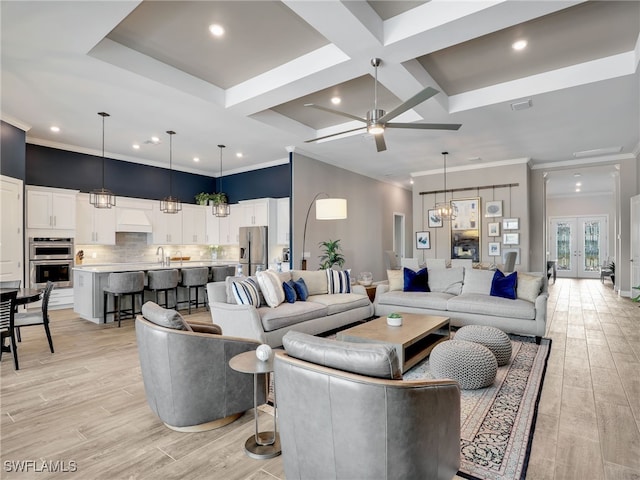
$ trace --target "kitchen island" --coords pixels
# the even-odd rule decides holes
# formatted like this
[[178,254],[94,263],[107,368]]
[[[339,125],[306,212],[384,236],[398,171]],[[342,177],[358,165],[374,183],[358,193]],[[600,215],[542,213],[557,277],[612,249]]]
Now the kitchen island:
[[[229,274],[235,272],[236,262],[217,260],[215,261],[176,261],[167,266],[159,263],[133,263],[99,264],[76,265],[73,269],[74,311],[82,318],[95,323],[101,323],[103,312],[103,290],[108,284],[109,274],[115,272],[142,271],[146,273],[151,270],[178,269],[180,272],[185,269],[206,266],[210,271],[210,277],[215,281],[221,281]],[[187,289],[178,288],[178,303],[178,308],[187,307]],[[150,300],[156,301],[153,293],[145,291],[145,301]],[[124,308],[129,307],[130,299],[127,295],[121,299]],[[201,288],[199,292],[199,298],[205,298],[206,288]],[[169,295],[169,306],[173,305],[175,301],[174,295]],[[113,316],[109,314],[108,322],[113,322]],[[112,311],[113,307],[110,303],[107,308]]]

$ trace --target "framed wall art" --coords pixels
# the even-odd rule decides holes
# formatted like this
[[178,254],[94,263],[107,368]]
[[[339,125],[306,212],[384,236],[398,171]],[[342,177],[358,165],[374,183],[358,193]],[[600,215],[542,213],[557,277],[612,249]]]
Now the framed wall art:
[[519,218],[505,218],[502,220],[503,230],[518,230],[519,228]]
[[497,242],[489,242],[488,245],[488,255],[491,256],[500,256],[501,243]]
[[421,231],[423,232],[416,232],[416,248],[419,249],[429,249],[431,248],[430,241],[430,232],[426,231]]
[[503,213],[502,204],[502,199],[497,201],[489,201],[485,202],[485,217],[502,217]]
[[518,245],[519,243],[519,233],[504,233],[503,236],[503,244],[506,245]]
[[500,223],[498,222],[494,222],[492,223],[488,223],[488,236],[491,237],[499,237],[500,235]]
[[428,227],[431,228],[439,228],[443,226],[443,220],[438,214],[436,209],[429,209],[428,212]]
[[451,200],[451,204],[454,215],[450,222],[451,230],[451,259],[471,259],[475,262],[480,262],[481,251],[480,234],[480,198]]

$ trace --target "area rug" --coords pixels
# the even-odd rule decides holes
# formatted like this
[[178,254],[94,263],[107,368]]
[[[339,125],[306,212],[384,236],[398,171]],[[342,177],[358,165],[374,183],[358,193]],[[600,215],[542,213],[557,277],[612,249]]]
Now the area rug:
[[[532,338],[511,336],[513,349],[510,363],[498,368],[496,379],[492,386],[482,389],[461,391],[461,465],[458,475],[467,479],[497,480],[508,480],[525,479],[537,414],[537,410],[551,344],[551,339],[543,338],[539,346]],[[409,380],[431,378],[428,358],[405,373],[403,378]]]

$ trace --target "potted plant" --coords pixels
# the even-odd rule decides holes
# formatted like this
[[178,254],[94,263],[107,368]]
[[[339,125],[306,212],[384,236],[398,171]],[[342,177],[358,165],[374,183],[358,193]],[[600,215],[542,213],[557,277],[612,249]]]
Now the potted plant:
[[402,315],[394,312],[387,315],[387,324],[390,326],[401,326],[403,321]]
[[209,195],[209,198],[213,205],[216,205],[224,203],[228,203],[226,194],[222,192],[216,192],[218,193],[213,193]]
[[324,250],[323,254],[319,257],[320,261],[320,265],[319,269],[329,269],[333,267],[333,265],[337,265],[340,267],[344,266],[345,260],[340,250],[341,250],[340,243],[339,245],[340,239],[336,240],[331,240],[320,242],[319,243],[323,250]]
[[207,205],[207,204],[210,199],[210,194],[203,192],[202,192],[195,195],[195,199],[198,205]]

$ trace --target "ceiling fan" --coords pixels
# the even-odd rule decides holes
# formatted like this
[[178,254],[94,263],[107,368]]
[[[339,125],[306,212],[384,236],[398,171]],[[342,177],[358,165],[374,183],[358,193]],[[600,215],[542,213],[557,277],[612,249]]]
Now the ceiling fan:
[[380,152],[386,150],[386,145],[383,134],[386,128],[432,129],[441,130],[458,130],[462,124],[418,123],[411,123],[389,122],[391,120],[417,105],[436,95],[439,91],[431,87],[427,87],[388,113],[381,109],[377,109],[377,89],[378,85],[377,74],[378,67],[381,63],[381,59],[377,58],[372,58],[371,63],[374,68],[374,108],[366,113],[366,118],[362,118],[348,113],[313,104],[306,104],[303,106],[314,108],[362,122],[366,124],[365,126],[308,140],[305,143],[313,142],[366,128],[369,133],[374,135],[377,151]]

